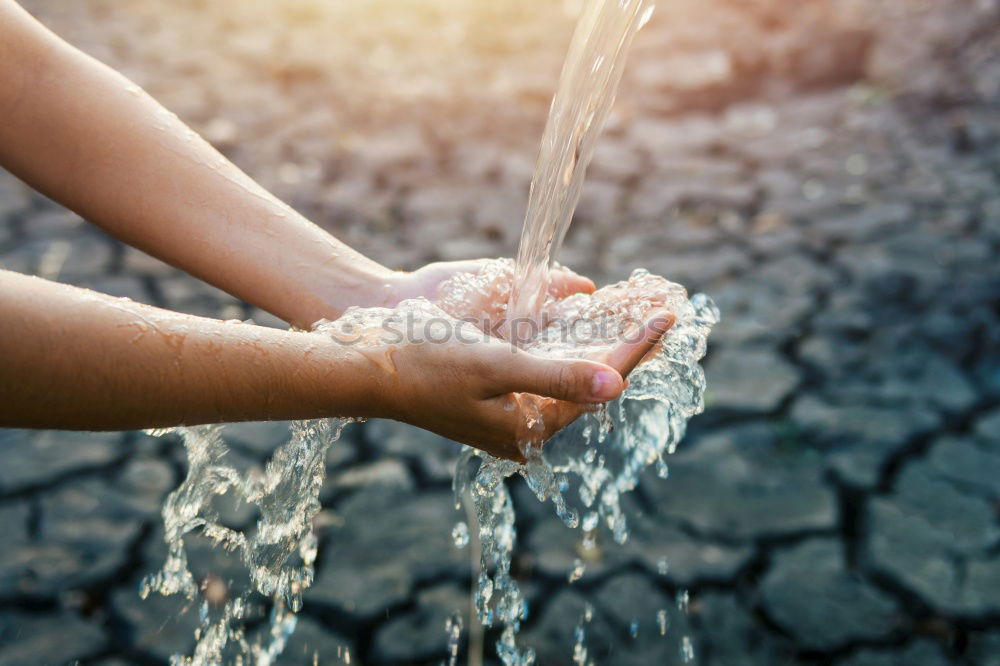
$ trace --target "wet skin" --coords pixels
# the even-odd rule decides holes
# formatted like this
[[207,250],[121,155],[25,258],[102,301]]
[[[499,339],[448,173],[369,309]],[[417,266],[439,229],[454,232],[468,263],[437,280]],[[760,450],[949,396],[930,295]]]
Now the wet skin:
[[[451,348],[415,344],[395,351],[395,372],[324,337],[182,315],[0,270],[0,426],[103,430],[230,421],[353,415],[395,417],[502,455],[516,457],[526,406],[507,410],[513,393],[526,393],[553,399],[541,405],[546,430],[569,422],[589,404],[615,398],[625,386],[622,377],[653,344],[647,341],[596,361],[535,358],[497,339]],[[0,165],[116,237],[305,329],[320,319],[336,319],[348,306],[390,306],[414,296],[435,297],[442,282],[470,267],[467,262],[432,265],[410,274],[393,271],[349,248],[266,191],[126,78],[60,40],[10,0],[0,0]],[[559,272],[552,283],[560,294],[594,290],[589,279]],[[661,330],[668,322],[659,320],[650,330]]]
[[[228,421],[314,418],[340,415],[392,417],[505,457],[519,458],[518,444],[546,437],[577,417],[588,405],[616,398],[626,386],[622,377],[645,355],[673,319],[664,312],[651,317],[641,336],[597,360],[546,359],[521,350],[502,340],[484,335],[480,341],[467,342],[454,338],[441,344],[405,343],[391,348],[391,363],[382,362],[386,349],[345,346],[325,334],[276,330],[238,322],[226,322],[176,313],[8,271],[0,271],[0,383],[0,426],[97,430],[159,427]],[[539,408],[545,428],[539,432],[525,431],[527,416]]]

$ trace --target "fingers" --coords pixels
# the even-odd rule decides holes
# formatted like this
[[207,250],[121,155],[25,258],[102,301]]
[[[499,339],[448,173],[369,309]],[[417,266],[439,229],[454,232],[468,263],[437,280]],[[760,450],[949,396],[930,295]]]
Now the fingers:
[[644,322],[625,334],[623,344],[615,348],[604,360],[624,376],[628,375],[656,345],[664,334],[676,322],[673,314],[666,310],[657,310],[650,314]]
[[542,443],[578,418],[586,409],[585,405],[610,401],[618,397],[628,385],[623,377],[655,349],[663,335],[674,323],[675,317],[667,311],[657,311],[626,336],[626,342],[611,353],[607,365],[596,361],[545,359],[519,350],[504,352],[510,358],[497,360],[492,366],[500,372],[490,383],[489,391],[497,394],[480,402],[476,410],[481,423],[487,424],[483,431],[492,433],[493,437],[483,437],[472,444],[496,456],[523,462],[522,445],[529,442]]
[[563,298],[578,293],[590,294],[596,290],[596,286],[592,280],[580,275],[565,267],[559,267],[553,269],[550,273],[549,294],[558,299]]
[[506,353],[507,358],[496,359],[494,381],[490,382],[489,390],[493,396],[511,392],[526,393],[580,403],[598,403],[615,399],[624,389],[624,381],[619,372],[605,364],[588,360],[578,360],[546,359],[515,349]]

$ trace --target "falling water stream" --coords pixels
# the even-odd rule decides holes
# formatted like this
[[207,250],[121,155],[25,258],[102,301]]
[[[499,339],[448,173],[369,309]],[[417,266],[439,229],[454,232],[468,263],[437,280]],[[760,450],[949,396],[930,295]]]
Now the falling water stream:
[[628,49],[636,33],[650,18],[654,8],[652,0],[588,0],[578,20],[563,67],[544,131],[529,194],[529,200],[518,253],[515,282],[508,313],[511,319],[532,320],[538,316],[546,294],[549,268],[563,241],[581,194],[586,169],[592,157],[597,140],[608,118],[624,68]]
[[[457,546],[468,542],[470,529],[481,554],[473,595],[479,623],[501,627],[496,653],[506,666],[526,666],[535,662],[534,651],[518,643],[518,633],[528,605],[510,569],[516,541],[515,516],[507,479],[519,474],[540,501],[552,501],[556,513],[568,527],[590,534],[604,526],[619,544],[627,540],[630,529],[618,499],[638,485],[642,472],[652,465],[662,478],[668,474],[664,456],[672,453],[683,435],[688,418],[702,409],[705,383],[699,363],[718,313],[711,301],[700,294],[689,299],[683,287],[639,269],[625,281],[588,293],[557,299],[547,291],[548,269],[570,222],[596,140],[608,116],[632,38],[649,17],[653,4],[645,0],[589,0],[580,16],[546,126],[534,178],[517,262],[496,259],[477,274],[461,274],[446,282],[437,300],[414,299],[392,308],[351,309],[335,322],[321,322],[315,330],[338,342],[340,330],[371,332],[364,343],[380,354],[393,345],[379,335],[387,318],[404,315],[420,323],[450,317],[456,328],[482,334],[472,322],[496,316],[535,322],[534,335],[516,338],[527,352],[553,357],[602,357],[637,323],[664,306],[675,314],[676,322],[655,354],[630,374],[630,385],[621,398],[583,417],[541,446],[540,441],[524,441],[525,464],[503,460],[466,446],[459,459],[454,482],[457,506],[469,497],[474,520],[457,525],[452,533]],[[303,591],[313,583],[317,544],[312,522],[319,510],[327,450],[352,418],[294,422],[290,440],[277,449],[263,470],[241,474],[228,459],[220,425],[178,429],[188,454],[188,476],[166,501],[162,510],[168,554],[162,569],[144,579],[141,596],[183,594],[200,609],[196,648],[190,656],[174,655],[171,664],[205,666],[225,663],[268,666],[281,652],[294,629]],[[190,570],[187,540],[204,536],[236,557],[246,570],[247,584],[217,600]],[[243,530],[225,524],[214,507],[227,494],[256,509],[257,523]],[[541,398],[518,396],[531,433],[541,427]],[[453,616],[447,626],[448,663],[456,664],[462,620]],[[584,622],[580,622],[574,659],[586,654]],[[320,655],[349,662],[350,655]],[[665,619],[657,617],[661,632],[666,632]],[[267,607],[267,622],[258,622]]]

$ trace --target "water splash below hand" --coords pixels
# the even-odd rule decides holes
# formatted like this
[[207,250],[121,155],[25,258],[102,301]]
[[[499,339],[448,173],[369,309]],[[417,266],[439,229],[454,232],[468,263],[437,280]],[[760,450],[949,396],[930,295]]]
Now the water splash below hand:
[[[590,358],[613,353],[616,342],[632,322],[641,321],[651,309],[667,307],[677,319],[658,346],[629,376],[630,385],[621,398],[578,420],[542,446],[527,445],[524,464],[498,459],[470,447],[465,450],[457,468],[454,486],[457,502],[468,493],[472,498],[482,550],[475,602],[479,620],[486,625],[500,624],[504,627],[496,648],[505,666],[526,666],[535,662],[532,649],[518,647],[516,637],[528,608],[517,582],[510,573],[516,540],[514,511],[506,480],[515,475],[522,477],[539,501],[552,501],[556,513],[570,529],[582,526],[587,532],[603,524],[619,545],[628,539],[628,523],[619,500],[636,487],[644,470],[653,465],[662,477],[666,469],[665,456],[673,453],[684,434],[688,418],[703,410],[705,381],[699,361],[705,354],[709,331],[720,315],[712,302],[701,294],[688,299],[683,287],[639,269],[628,280],[588,294],[578,294],[562,300],[548,298],[543,308],[558,317],[521,346],[531,353],[554,357],[580,356]],[[570,335],[581,323],[598,324],[601,334],[583,338]],[[495,275],[484,275],[479,286],[486,291],[496,284]],[[466,277],[462,292],[471,291],[476,279]],[[460,313],[461,304],[449,304]]]

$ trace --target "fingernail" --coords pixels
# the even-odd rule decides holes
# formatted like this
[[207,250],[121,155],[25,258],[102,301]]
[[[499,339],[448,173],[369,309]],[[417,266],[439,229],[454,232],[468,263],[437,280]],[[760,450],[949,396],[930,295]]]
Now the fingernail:
[[602,370],[596,372],[593,378],[591,399],[595,401],[602,402],[610,400],[616,397],[621,391],[622,379],[618,374],[612,371]]

